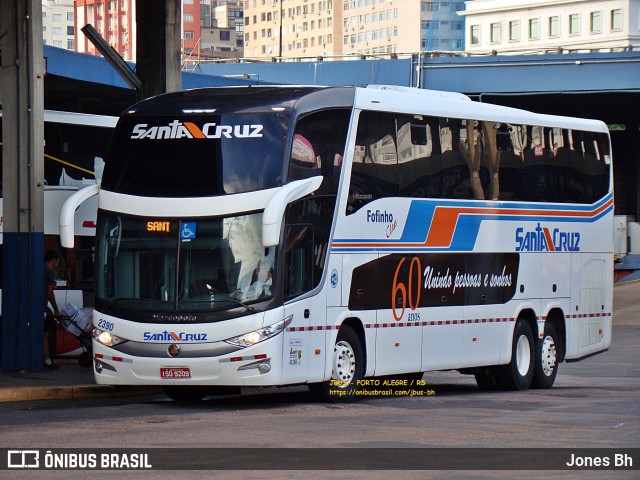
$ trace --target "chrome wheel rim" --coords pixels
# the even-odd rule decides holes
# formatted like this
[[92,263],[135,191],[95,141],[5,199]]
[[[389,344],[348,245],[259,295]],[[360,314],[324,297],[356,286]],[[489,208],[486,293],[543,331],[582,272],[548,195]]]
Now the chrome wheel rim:
[[557,357],[557,353],[555,343],[551,336],[546,336],[543,341],[542,345],[541,354],[541,364],[543,372],[547,376],[551,376],[556,368]]
[[524,377],[529,371],[530,367],[531,353],[531,349],[529,341],[526,335],[521,335],[518,339],[516,346],[516,363],[517,369],[520,375]]
[[338,341],[334,348],[334,353],[333,372],[332,377],[340,381],[340,386],[343,388],[349,385],[353,379],[355,374],[356,361],[355,354],[350,344],[344,341]]

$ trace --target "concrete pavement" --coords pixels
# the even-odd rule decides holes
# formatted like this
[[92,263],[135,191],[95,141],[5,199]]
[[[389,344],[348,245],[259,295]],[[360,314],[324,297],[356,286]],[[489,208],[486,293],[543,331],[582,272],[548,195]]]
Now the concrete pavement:
[[0,373],[0,402],[10,402],[40,400],[58,400],[82,398],[127,396],[160,393],[161,389],[157,387],[141,387],[96,385],[94,379],[92,369],[80,367],[75,359],[60,359],[55,362],[60,366],[57,370],[34,373],[30,372]]
[[[0,372],[0,402],[10,402],[40,400],[59,400],[81,398],[131,396],[135,395],[156,394],[161,392],[160,387],[135,387],[123,386],[119,387],[100,385],[95,385],[92,369],[80,367],[75,360],[58,360],[60,369],[38,373],[23,372],[11,373]],[[614,326],[619,325],[640,325],[640,282],[629,282],[618,284],[614,288]]]

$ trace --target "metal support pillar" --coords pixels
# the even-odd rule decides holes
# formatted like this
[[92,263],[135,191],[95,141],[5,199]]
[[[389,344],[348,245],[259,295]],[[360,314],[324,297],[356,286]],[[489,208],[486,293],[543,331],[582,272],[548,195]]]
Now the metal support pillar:
[[181,90],[181,70],[180,66],[181,46],[181,0],[136,0],[137,36],[136,73],[143,83],[143,94],[145,98],[168,92]]
[[3,371],[39,371],[43,370],[44,238],[43,200],[44,196],[44,72],[41,0],[0,0],[0,43],[2,54],[3,159],[2,182],[3,208],[3,249],[2,316],[0,322],[0,366]]

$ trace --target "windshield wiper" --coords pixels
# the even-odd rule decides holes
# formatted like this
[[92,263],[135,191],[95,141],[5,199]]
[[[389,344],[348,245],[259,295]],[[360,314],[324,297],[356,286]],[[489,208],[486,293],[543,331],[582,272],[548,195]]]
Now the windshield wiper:
[[146,299],[130,297],[119,297],[121,298],[117,298],[112,301],[105,307],[104,312],[106,314],[108,314],[113,306],[117,303],[124,301],[144,302],[148,302],[151,300],[155,301],[159,301],[161,300],[150,299]]
[[248,305],[241,301],[231,297],[227,297],[229,298],[222,299],[218,301],[228,301],[236,304],[241,306],[245,308],[249,311],[254,311],[255,309],[251,306]]
[[191,304],[200,304],[205,303],[203,304],[219,303],[228,302],[244,307],[248,311],[252,312],[256,310],[253,307],[233,298],[229,297],[228,298],[216,299],[188,300],[184,300],[179,302],[180,305]]

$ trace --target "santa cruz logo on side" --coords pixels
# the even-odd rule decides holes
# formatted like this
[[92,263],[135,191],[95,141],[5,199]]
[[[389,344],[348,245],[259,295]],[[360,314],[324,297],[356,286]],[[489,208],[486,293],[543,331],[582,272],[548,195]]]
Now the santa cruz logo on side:
[[580,232],[572,232],[562,231],[556,227],[552,232],[546,227],[541,227],[539,222],[536,228],[530,231],[526,231],[521,227],[517,228],[515,237],[516,245],[516,251],[566,251],[575,252],[580,251]]
[[170,139],[180,139],[184,138],[191,139],[248,138],[262,138],[263,125],[219,125],[213,122],[204,124],[202,128],[191,122],[182,122],[175,120],[165,126],[153,126],[149,127],[148,124],[138,124],[133,127],[130,139],[147,139],[151,140]]

